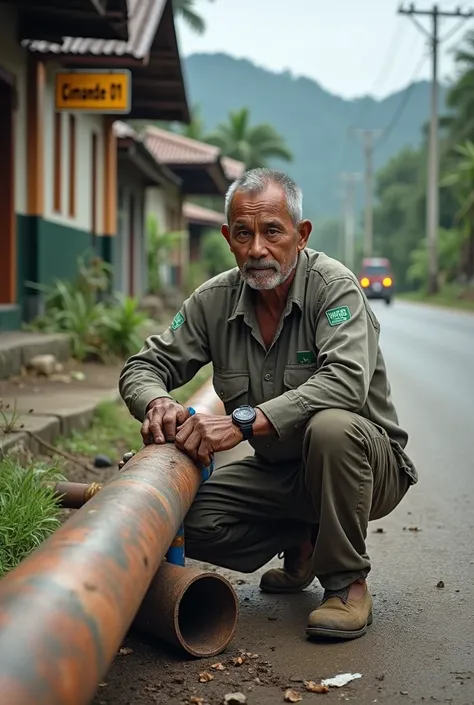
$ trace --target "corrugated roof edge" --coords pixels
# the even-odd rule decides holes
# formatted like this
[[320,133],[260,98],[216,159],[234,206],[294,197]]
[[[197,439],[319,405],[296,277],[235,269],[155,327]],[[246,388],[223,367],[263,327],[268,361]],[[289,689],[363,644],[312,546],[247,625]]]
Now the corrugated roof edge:
[[167,0],[130,0],[129,29],[129,40],[110,40],[74,37],[64,37],[62,44],[32,39],[23,40],[21,45],[33,53],[64,55],[84,55],[91,54],[95,56],[106,55],[127,56],[140,60],[145,60],[148,56],[160,23]]

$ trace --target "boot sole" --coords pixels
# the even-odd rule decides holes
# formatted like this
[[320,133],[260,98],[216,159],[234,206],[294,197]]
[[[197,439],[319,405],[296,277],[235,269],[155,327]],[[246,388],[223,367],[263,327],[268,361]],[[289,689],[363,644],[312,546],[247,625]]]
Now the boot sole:
[[259,587],[262,592],[269,594],[296,594],[303,591],[307,588],[314,582],[315,576],[310,579],[310,580],[303,584],[292,588],[282,588],[266,586],[261,583]]
[[307,627],[306,632],[307,636],[334,639],[339,639],[348,640],[360,638],[366,634],[368,628],[372,623],[373,619],[372,612],[371,612],[365,625],[361,629],[354,631],[337,630],[333,629],[327,629],[320,627]]

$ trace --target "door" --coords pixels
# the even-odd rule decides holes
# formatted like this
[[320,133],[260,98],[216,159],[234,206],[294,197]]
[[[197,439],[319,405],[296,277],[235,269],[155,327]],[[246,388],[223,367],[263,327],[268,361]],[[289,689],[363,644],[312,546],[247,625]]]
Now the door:
[[0,304],[13,304],[16,300],[16,236],[14,198],[14,182],[15,178],[14,159],[14,123],[15,93],[14,78],[9,76],[0,66],[0,153],[1,157],[0,180]]

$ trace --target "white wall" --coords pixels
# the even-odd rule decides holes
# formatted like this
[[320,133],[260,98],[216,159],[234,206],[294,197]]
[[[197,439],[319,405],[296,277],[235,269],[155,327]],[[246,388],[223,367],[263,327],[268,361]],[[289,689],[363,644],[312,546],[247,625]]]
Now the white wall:
[[15,75],[18,100],[18,106],[15,116],[15,212],[24,215],[27,211],[27,82],[27,51],[18,44],[17,19],[17,10],[12,6],[0,4],[0,65],[7,71]]
[[55,212],[54,205],[54,71],[60,67],[49,64],[46,71],[44,137],[45,158],[44,189],[45,196],[44,215],[47,220],[90,232],[92,228],[92,135],[95,131],[97,138],[98,156],[97,191],[97,235],[103,234],[103,207],[104,153],[103,116],[76,113],[76,213],[72,219],[68,214],[69,182],[69,113],[65,112],[61,113],[62,127],[62,164],[61,213]]

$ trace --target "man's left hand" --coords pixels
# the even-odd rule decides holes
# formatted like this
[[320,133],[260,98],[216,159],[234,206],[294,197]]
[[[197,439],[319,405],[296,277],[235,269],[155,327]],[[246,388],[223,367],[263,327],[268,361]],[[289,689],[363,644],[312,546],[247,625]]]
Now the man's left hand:
[[184,452],[195,462],[205,467],[210,465],[214,453],[231,449],[238,445],[243,439],[242,431],[232,422],[231,416],[210,415],[197,413],[186,420],[178,429],[174,442],[177,448]]

